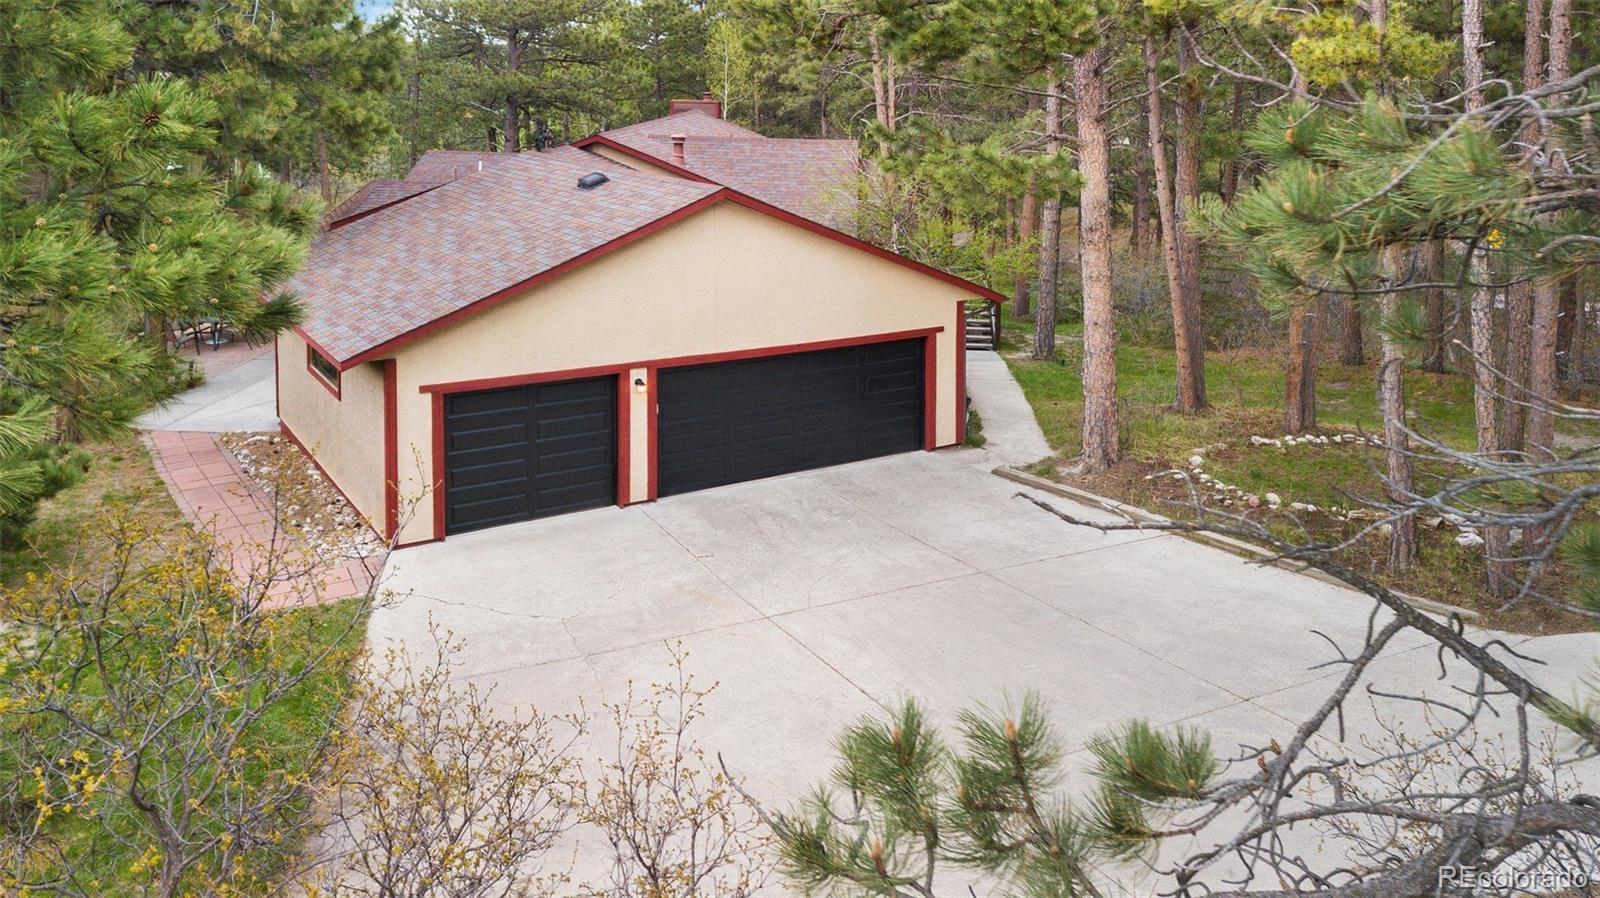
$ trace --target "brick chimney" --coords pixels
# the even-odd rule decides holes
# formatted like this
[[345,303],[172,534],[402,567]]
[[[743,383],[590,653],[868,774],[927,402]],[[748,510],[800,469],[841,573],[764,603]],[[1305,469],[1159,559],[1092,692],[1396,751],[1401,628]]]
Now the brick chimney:
[[686,167],[686,157],[685,148],[687,136],[683,134],[674,134],[669,137],[672,143],[671,163],[679,168]]
[[669,100],[669,115],[690,110],[699,110],[712,117],[722,119],[722,106],[719,100],[715,99],[711,93],[707,92],[699,99],[682,98]]

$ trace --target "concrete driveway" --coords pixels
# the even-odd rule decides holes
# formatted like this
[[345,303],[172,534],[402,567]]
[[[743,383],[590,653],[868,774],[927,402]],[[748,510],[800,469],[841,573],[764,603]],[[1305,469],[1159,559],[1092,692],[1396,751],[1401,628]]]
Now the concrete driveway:
[[[665,671],[666,641],[683,640],[696,675],[722,682],[716,705],[727,710],[707,731],[734,728],[717,747],[752,759],[749,771],[786,790],[805,785],[827,771],[827,738],[858,716],[915,695],[946,715],[971,702],[996,703],[1031,688],[1060,710],[1062,733],[1073,745],[1130,716],[1166,723],[1199,718],[1267,737],[1287,725],[1270,696],[1328,675],[1306,669],[1331,653],[1312,629],[1354,641],[1365,631],[1370,603],[1358,595],[1277,569],[1262,569],[1179,537],[1073,528],[1013,497],[1017,486],[981,470],[982,453],[966,450],[910,454],[665,499],[652,505],[599,510],[467,534],[395,554],[384,583],[403,598],[374,616],[371,639],[423,644],[430,615],[467,643],[460,674],[498,685],[503,701],[562,708],[575,697],[610,697],[631,678],[643,682]],[[1053,499],[1087,517],[1089,510]]]
[[[1321,703],[1338,669],[1312,667],[1335,657],[1327,639],[1356,647],[1369,624],[1370,601],[1357,594],[1276,568],[1262,568],[1180,537],[1074,529],[1015,497],[1016,485],[987,473],[995,457],[979,449],[910,454],[711,490],[624,509],[609,508],[458,536],[393,555],[386,584],[402,597],[371,620],[370,639],[424,646],[430,618],[465,641],[459,675],[495,689],[498,703],[556,712],[574,709],[580,696],[590,711],[668,673],[668,643],[681,641],[698,682],[719,684],[697,733],[706,749],[721,753],[760,799],[783,808],[830,774],[834,735],[858,717],[917,696],[942,723],[972,704],[1001,705],[1028,689],[1044,698],[1067,745],[1079,748],[1092,734],[1132,718],[1205,727],[1220,754],[1290,736],[1298,720]],[[1565,696],[1598,651],[1594,635],[1534,639],[1523,648],[1559,660],[1536,675]],[[1426,683],[1437,678],[1435,655],[1409,636],[1379,666],[1397,681]],[[1087,781],[1075,759],[1069,789]],[[1060,506],[1091,517],[1089,510],[1052,498]]]

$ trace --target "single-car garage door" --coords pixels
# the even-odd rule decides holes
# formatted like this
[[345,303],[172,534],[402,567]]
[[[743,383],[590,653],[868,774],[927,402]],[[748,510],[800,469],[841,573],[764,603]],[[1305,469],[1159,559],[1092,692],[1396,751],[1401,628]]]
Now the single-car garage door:
[[614,376],[447,395],[444,408],[446,533],[454,533],[614,503],[616,478],[616,381]]
[[663,496],[784,473],[919,449],[923,446],[923,340],[914,339],[663,370],[659,373],[658,446],[658,493]]

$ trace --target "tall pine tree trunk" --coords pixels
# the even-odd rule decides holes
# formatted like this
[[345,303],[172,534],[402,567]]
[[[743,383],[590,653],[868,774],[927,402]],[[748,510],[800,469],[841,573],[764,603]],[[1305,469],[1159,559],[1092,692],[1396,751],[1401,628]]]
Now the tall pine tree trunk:
[[[1047,190],[1040,215],[1039,290],[1034,314],[1035,330],[1032,358],[1041,360],[1055,358],[1055,338],[1058,260],[1060,251],[1061,200],[1059,190]],[[1044,106],[1045,152],[1053,156],[1061,151],[1060,85],[1053,66],[1046,69],[1046,95]]]
[[1569,277],[1562,280],[1560,292],[1557,343],[1558,378],[1562,383],[1571,378],[1573,373],[1573,355],[1578,311],[1576,278]]
[[[1556,401],[1558,381],[1559,321],[1561,301],[1558,281],[1542,277],[1533,284],[1530,343],[1529,386],[1533,405],[1526,410],[1526,450],[1536,458],[1554,458],[1554,418],[1549,403]],[[1565,79],[1570,73],[1570,0],[1551,0],[1548,74],[1551,79]],[[1534,13],[1535,7],[1542,7],[1542,0],[1528,0],[1529,32],[1527,39],[1529,56],[1541,42],[1539,32],[1542,22]],[[1555,134],[1545,134],[1545,145],[1552,158],[1563,159]]]
[[[1231,206],[1236,196],[1239,183],[1239,155],[1231,154],[1223,163],[1219,178],[1220,190],[1223,201]],[[1231,135],[1242,134],[1245,102],[1244,81],[1235,79],[1233,90],[1229,124]]]
[[1343,300],[1341,311],[1341,325],[1342,329],[1340,349],[1340,363],[1350,366],[1358,366],[1363,364],[1365,360],[1363,333],[1363,310],[1360,302],[1354,296]]
[[1207,405],[1204,374],[1204,340],[1201,313],[1200,246],[1194,227],[1189,221],[1190,208],[1199,198],[1199,169],[1201,121],[1201,82],[1194,74],[1195,56],[1187,35],[1180,31],[1177,42],[1178,69],[1181,77],[1175,105],[1177,138],[1175,142],[1174,214],[1179,245],[1178,259],[1181,285],[1182,314],[1174,317],[1175,342],[1178,355],[1178,370],[1175,407],[1181,414],[1195,414]]
[[1086,473],[1098,472],[1118,461],[1121,453],[1116,390],[1116,346],[1112,273],[1111,179],[1106,121],[1106,90],[1102,68],[1107,55],[1104,45],[1079,54],[1074,60],[1079,168],[1083,181],[1079,207],[1084,328],[1083,377],[1084,402],[1081,470]]
[[1573,296],[1575,309],[1572,324],[1572,347],[1569,359],[1570,375],[1575,384],[1583,384],[1587,377],[1587,343],[1590,338],[1589,319],[1586,299],[1578,290],[1575,280],[1569,279],[1569,289]]
[[[520,148],[521,107],[516,97],[508,96],[506,100],[505,121],[505,152],[516,153]],[[507,74],[513,76],[521,69],[521,46],[518,29],[514,27],[507,32]]]
[[[1413,477],[1408,438],[1404,431],[1405,413],[1404,375],[1405,359],[1402,347],[1385,333],[1381,335],[1381,362],[1378,379],[1378,404],[1383,419],[1388,488],[1391,500],[1400,505],[1412,501]],[[1415,517],[1406,515],[1393,520],[1389,548],[1388,569],[1392,574],[1407,571],[1417,559]],[[1394,287],[1405,269],[1402,247],[1398,245],[1384,249],[1385,273]],[[1400,298],[1398,290],[1392,289],[1382,294],[1381,309],[1384,318],[1393,318],[1399,312]]]
[[[1424,310],[1426,331],[1422,366],[1424,370],[1435,373],[1444,373],[1446,361],[1446,290],[1441,287],[1429,287],[1424,290]],[[1421,249],[1422,258],[1420,267],[1425,280],[1430,283],[1442,283],[1444,276],[1444,240],[1431,239],[1424,242]]]
[[1548,404],[1557,398],[1557,331],[1559,311],[1559,298],[1556,281],[1542,278],[1534,287],[1533,294],[1531,353],[1529,384],[1531,406],[1526,411],[1526,427],[1525,438],[1528,452],[1536,458],[1554,459],[1554,417]]
[[[1026,244],[1034,238],[1038,216],[1037,201],[1037,173],[1030,173],[1022,200],[1017,229],[1019,243]],[[1027,274],[1019,271],[1015,279],[1013,287],[1012,312],[1014,316],[1020,319],[1028,318],[1030,311],[1029,282]]]
[[[1148,149],[1148,140],[1135,144],[1134,192],[1130,220],[1130,248],[1136,256],[1144,257],[1150,237],[1149,230],[1151,196],[1152,162]],[[1140,133],[1149,134],[1148,112],[1142,108],[1139,114]]]
[[1286,367],[1284,428],[1286,433],[1294,434],[1313,429],[1317,426],[1315,387],[1318,310],[1323,300],[1307,297],[1290,309],[1288,339],[1288,361]]
[[1508,290],[1506,308],[1506,338],[1504,370],[1509,382],[1505,391],[1507,398],[1502,400],[1502,419],[1500,437],[1501,449],[1517,452],[1524,450],[1527,392],[1530,386],[1533,291],[1531,282],[1523,282],[1511,286]]

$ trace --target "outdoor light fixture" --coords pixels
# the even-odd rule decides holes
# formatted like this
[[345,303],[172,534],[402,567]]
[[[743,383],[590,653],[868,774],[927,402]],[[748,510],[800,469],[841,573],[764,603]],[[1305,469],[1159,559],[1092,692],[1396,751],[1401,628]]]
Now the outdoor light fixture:
[[637,392],[642,394],[647,392],[647,385],[645,379],[642,377],[636,377],[633,382],[634,387]]

